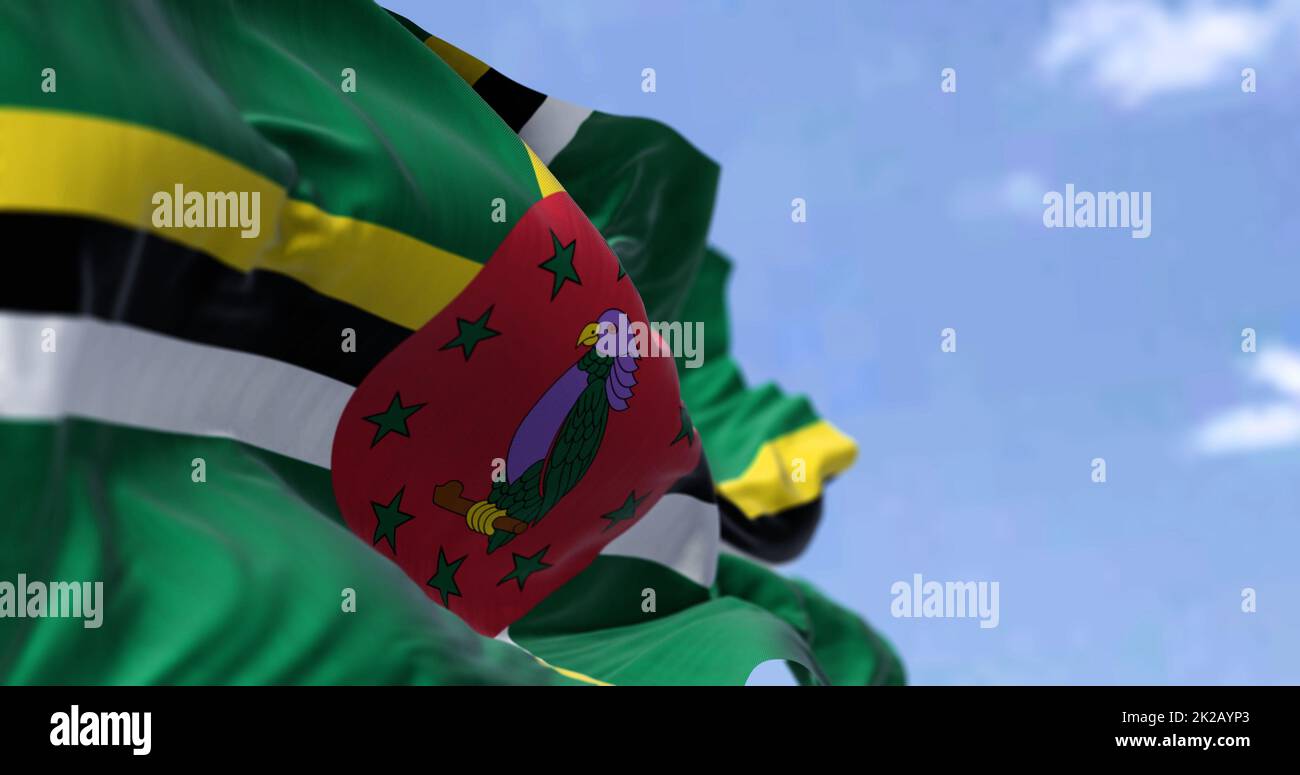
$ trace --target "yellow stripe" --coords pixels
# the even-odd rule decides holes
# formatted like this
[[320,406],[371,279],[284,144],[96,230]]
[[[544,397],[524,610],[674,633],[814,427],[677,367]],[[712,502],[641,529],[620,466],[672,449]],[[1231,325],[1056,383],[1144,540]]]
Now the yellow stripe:
[[440,39],[435,36],[431,36],[425,40],[426,46],[432,50],[464,80],[472,86],[487,72],[489,66],[471,55]]
[[524,143],[532,165],[539,187],[542,199],[556,192],[565,191],[557,179],[528,145]]
[[534,659],[543,666],[571,679],[597,686],[612,686],[613,684],[595,679],[582,673],[553,665],[538,657],[534,656]]
[[[479,264],[386,227],[326,212],[313,204],[288,198],[286,189],[228,158],[187,141],[153,129],[90,116],[20,109],[0,109],[0,209],[73,214],[105,220],[151,232],[205,253],[241,271],[260,269],[287,275],[326,295],[346,302],[407,328],[418,329],[457,295],[483,267]],[[237,228],[170,228],[153,226],[154,194],[161,191],[172,193],[179,182],[186,192],[259,192],[261,229],[259,236],[244,239]]]
[[[752,520],[810,502],[819,497],[826,479],[848,468],[856,458],[857,447],[855,442],[826,421],[818,421],[805,427],[771,440],[762,445],[748,468],[738,477],[719,483],[716,488]],[[803,481],[796,481],[797,467],[795,462],[802,460]]]

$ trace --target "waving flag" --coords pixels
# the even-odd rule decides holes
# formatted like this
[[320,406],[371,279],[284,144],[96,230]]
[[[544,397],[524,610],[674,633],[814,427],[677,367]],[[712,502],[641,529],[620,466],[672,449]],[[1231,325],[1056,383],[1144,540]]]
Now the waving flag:
[[[661,315],[667,303],[598,219],[470,82],[371,3],[141,2],[120,5],[54,2],[3,7],[0,39],[12,61],[0,78],[0,215],[14,244],[31,245],[30,272],[16,273],[0,289],[0,445],[5,459],[0,568],[37,578],[103,581],[102,625],[92,630],[44,615],[0,619],[0,682],[361,682],[742,682],[756,663],[785,658],[812,682],[901,681],[897,659],[861,622],[804,586],[719,551],[719,510],[711,474],[709,452],[694,420],[687,380],[665,359],[637,356],[612,330]],[[799,503],[734,495],[734,510]],[[703,287],[684,278],[671,293],[683,304]],[[720,316],[720,284],[699,301]],[[790,423],[804,429],[817,420],[802,409]]]

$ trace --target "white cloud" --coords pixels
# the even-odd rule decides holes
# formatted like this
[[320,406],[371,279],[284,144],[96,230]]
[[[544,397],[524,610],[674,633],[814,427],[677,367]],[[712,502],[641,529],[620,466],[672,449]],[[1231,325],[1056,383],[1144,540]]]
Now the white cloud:
[[1124,107],[1135,107],[1156,94],[1192,90],[1216,83],[1239,83],[1242,67],[1260,67],[1285,32],[1293,30],[1300,19],[1300,4],[1292,0],[1279,0],[1267,5],[1230,7],[1217,3],[1167,5],[1156,0],[1079,0],[1056,14],[1046,39],[1038,51],[1038,64],[1051,76],[1066,71],[1082,71],[1090,85]]
[[1300,353],[1283,348],[1259,352],[1256,366],[1252,373],[1254,379],[1289,395],[1300,403]]
[[1254,355],[1254,365],[1250,372],[1251,380],[1268,386],[1281,395],[1265,403],[1249,404],[1234,407],[1206,422],[1194,434],[1194,447],[1203,454],[1224,454],[1300,446],[1300,353],[1286,348],[1276,348]]
[[1197,431],[1197,449],[1206,454],[1223,454],[1293,446],[1300,444],[1300,404],[1279,402],[1266,405],[1237,407],[1211,420]]

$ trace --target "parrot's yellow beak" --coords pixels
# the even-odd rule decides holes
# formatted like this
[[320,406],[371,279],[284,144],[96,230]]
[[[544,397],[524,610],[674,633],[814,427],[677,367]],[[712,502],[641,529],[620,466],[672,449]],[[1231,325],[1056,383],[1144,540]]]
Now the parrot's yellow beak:
[[579,337],[575,347],[586,346],[592,346],[596,344],[600,337],[601,327],[599,323],[594,322],[586,325],[583,329]]

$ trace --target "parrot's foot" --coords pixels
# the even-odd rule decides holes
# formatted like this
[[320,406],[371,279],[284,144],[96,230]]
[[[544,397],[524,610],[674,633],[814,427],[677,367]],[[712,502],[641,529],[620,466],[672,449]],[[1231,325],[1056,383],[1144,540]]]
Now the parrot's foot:
[[506,512],[489,501],[478,501],[469,508],[465,515],[467,525],[472,531],[491,536],[495,531],[495,522],[499,517],[506,516]]
[[478,501],[466,511],[465,516],[468,529],[491,537],[495,532],[500,531],[515,534],[522,534],[527,527],[527,523],[515,519],[508,516],[507,512],[489,501]]

